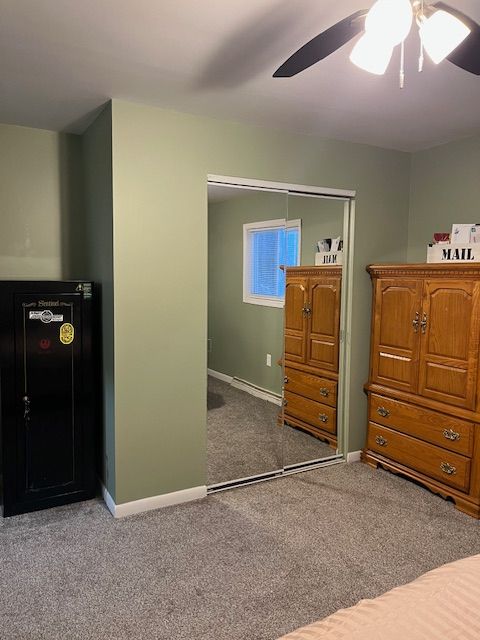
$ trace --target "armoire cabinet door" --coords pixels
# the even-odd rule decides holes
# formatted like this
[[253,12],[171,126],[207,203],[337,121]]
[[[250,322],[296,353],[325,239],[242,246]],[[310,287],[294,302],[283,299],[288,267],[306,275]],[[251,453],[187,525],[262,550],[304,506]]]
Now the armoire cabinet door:
[[376,383],[414,393],[418,390],[418,369],[422,284],[422,280],[394,279],[378,279],[376,283],[372,346],[371,375],[372,381]]
[[299,277],[297,278],[289,276],[286,283],[285,300],[285,359],[296,362],[305,363],[305,339],[307,296],[308,292],[307,279]]
[[340,296],[341,290],[341,278],[311,277],[309,281],[308,299],[310,304],[310,310],[307,327],[307,364],[318,368],[338,372],[339,345]]
[[453,280],[425,280],[423,305],[421,323],[421,353],[419,379],[419,391],[423,396],[472,410],[475,406],[478,360],[480,317],[480,283],[471,281]]

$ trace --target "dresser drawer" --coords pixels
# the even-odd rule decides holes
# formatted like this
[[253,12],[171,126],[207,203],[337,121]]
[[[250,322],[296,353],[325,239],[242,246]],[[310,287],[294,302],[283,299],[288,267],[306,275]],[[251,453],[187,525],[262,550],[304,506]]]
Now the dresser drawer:
[[454,452],[471,457],[473,452],[474,432],[474,427],[472,423],[395,400],[371,394],[370,401],[369,420],[387,426],[430,443],[437,445]]
[[332,408],[286,390],[284,396],[286,401],[285,410],[285,416],[289,415],[330,433],[336,433],[336,411]]
[[368,430],[368,446],[370,450],[448,485],[467,492],[470,484],[470,459],[397,432],[370,422]]
[[294,369],[285,367],[285,389],[289,391],[336,408],[337,394],[337,384],[335,381]]

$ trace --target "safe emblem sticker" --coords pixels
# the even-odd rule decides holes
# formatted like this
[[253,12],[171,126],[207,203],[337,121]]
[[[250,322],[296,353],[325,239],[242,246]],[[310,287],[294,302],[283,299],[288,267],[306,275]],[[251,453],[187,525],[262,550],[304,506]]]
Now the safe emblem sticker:
[[67,345],[71,344],[74,340],[74,328],[72,324],[68,323],[63,323],[60,328],[60,339],[61,343]]
[[59,322],[63,322],[63,314],[55,314],[50,310],[45,310],[43,311],[30,311],[29,316],[29,320],[40,320],[44,323]]

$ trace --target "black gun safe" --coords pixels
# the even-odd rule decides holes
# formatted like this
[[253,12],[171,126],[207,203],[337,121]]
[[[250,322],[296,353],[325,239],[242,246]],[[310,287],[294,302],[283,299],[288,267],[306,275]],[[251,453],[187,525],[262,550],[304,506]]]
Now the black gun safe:
[[91,282],[0,281],[0,401],[3,516],[9,516],[91,498],[95,495],[95,400],[96,390],[94,382],[93,321],[94,288]]

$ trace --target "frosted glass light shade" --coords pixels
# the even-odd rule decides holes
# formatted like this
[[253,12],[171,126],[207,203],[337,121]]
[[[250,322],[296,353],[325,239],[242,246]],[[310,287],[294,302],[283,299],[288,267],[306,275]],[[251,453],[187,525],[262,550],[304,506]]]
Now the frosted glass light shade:
[[420,33],[424,47],[432,61],[437,64],[443,60],[459,46],[472,31],[466,25],[453,15],[443,10],[439,10],[421,24]]
[[408,35],[411,28],[413,17],[413,12],[410,0],[377,0],[366,16],[365,27],[367,33],[372,35],[376,38],[384,40],[385,45],[393,47],[402,42]]
[[373,37],[367,32],[358,40],[350,55],[350,61],[360,68],[373,74],[380,75],[384,74],[390,62],[393,51],[393,46],[387,46],[381,38],[380,40]]

